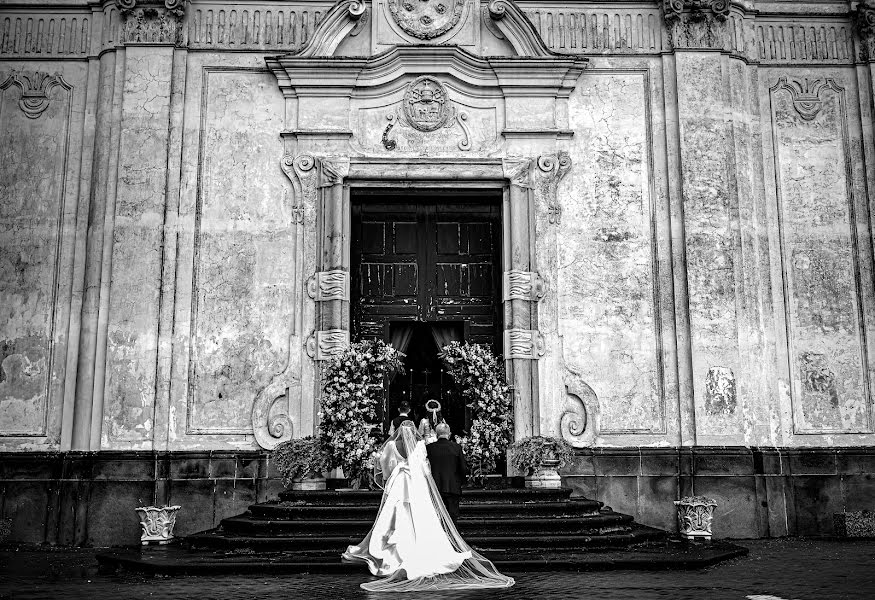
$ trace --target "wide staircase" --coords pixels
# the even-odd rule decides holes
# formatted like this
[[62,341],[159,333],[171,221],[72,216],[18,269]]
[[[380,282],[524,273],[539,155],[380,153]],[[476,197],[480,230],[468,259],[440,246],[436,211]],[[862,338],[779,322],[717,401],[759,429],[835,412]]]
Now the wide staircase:
[[[462,499],[458,529],[467,542],[505,570],[648,568],[696,568],[747,552],[742,548],[725,543],[693,544],[672,539],[666,532],[636,523],[631,516],[617,513],[597,501],[571,497],[572,489],[533,489],[505,486],[492,489],[466,489]],[[195,574],[257,572],[363,572],[364,566],[341,562],[340,555],[349,545],[358,543],[370,529],[379,508],[381,493],[377,491],[325,491],[285,491],[277,501],[252,505],[246,513],[222,520],[218,528],[187,536],[181,544],[132,550],[115,550],[97,556],[103,567],[166,574]]]

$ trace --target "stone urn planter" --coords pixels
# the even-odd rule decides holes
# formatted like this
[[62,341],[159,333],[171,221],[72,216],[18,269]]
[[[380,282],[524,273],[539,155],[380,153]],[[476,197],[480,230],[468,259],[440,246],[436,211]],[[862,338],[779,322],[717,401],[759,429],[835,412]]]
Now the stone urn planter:
[[681,536],[687,539],[699,539],[710,540],[712,536],[712,525],[714,510],[717,504],[714,500],[703,496],[689,496],[674,502],[678,512],[679,530]]
[[534,436],[521,439],[513,444],[510,449],[511,464],[516,471],[525,474],[524,480],[526,488],[547,489],[557,489],[562,487],[562,482],[558,470],[573,459],[573,450],[565,440],[558,438],[539,436]]
[[525,476],[524,480],[526,488],[551,489],[557,489],[561,488],[561,478],[558,473],[558,469],[560,461],[557,459],[544,459],[541,465],[532,474]]
[[330,470],[326,453],[319,440],[311,436],[288,440],[277,445],[272,452],[271,459],[276,469],[282,477],[283,484],[294,491],[315,491],[326,490],[327,482],[323,474]]
[[320,473],[309,473],[306,477],[296,478],[292,479],[291,489],[294,491],[318,491],[326,489],[326,478]]
[[139,517],[142,530],[141,541],[142,545],[147,545],[151,543],[166,544],[170,542],[174,539],[174,535],[173,531],[175,526],[177,514],[181,507],[179,506],[169,506],[159,507],[150,506],[146,507],[139,507],[135,509]]

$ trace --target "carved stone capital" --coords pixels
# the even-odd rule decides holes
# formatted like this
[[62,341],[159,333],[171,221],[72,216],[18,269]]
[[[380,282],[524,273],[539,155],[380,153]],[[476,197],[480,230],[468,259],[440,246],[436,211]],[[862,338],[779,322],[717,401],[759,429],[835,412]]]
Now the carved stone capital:
[[331,187],[340,183],[347,177],[349,170],[349,159],[345,157],[328,157],[319,159],[320,171],[319,187]]
[[148,45],[180,45],[184,44],[183,20],[185,9],[185,0],[115,0],[122,18],[122,41],[127,44]]
[[875,7],[865,3],[860,3],[852,13],[855,29],[860,39],[861,45],[861,60],[868,61],[875,61]]
[[668,29],[670,46],[675,49],[720,49],[724,47],[728,31],[727,20],[730,8],[730,0],[663,0],[662,7],[664,19]]
[[141,530],[141,544],[146,545],[152,542],[157,542],[161,544],[169,543],[174,537],[174,529],[178,511],[182,508],[178,505],[173,506],[155,507],[156,506],[140,507],[135,509],[140,519]]
[[338,329],[333,329],[329,330],[318,330],[313,333],[307,341],[307,352],[310,357],[318,361],[329,360],[344,350],[349,344],[349,331]]
[[514,269],[504,272],[503,283],[503,297],[504,301],[516,299],[533,301],[537,301],[543,298],[546,292],[546,282],[535,272]]
[[53,76],[43,72],[19,71],[13,71],[9,77],[0,84],[0,90],[4,90],[14,85],[22,91],[18,104],[25,116],[31,119],[37,119],[47,110],[50,104],[50,93],[56,86],[68,90],[73,89],[63,79],[61,75],[56,72]]
[[511,185],[528,189],[532,187],[530,170],[531,172],[532,159],[516,157],[503,158],[503,176],[508,179]]
[[543,356],[546,349],[545,340],[538,330],[533,330],[514,328],[505,330],[504,335],[504,354],[506,359],[525,359],[536,360]]
[[342,300],[348,301],[350,297],[350,277],[347,271],[339,270],[319,271],[307,281],[307,287],[308,295],[317,302],[321,301]]

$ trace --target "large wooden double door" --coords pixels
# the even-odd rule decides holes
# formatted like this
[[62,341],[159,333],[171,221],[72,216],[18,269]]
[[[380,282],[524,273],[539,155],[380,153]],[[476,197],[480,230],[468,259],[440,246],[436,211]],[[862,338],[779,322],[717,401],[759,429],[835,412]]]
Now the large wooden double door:
[[353,337],[389,340],[392,322],[424,322],[455,323],[464,329],[464,338],[468,341],[492,345],[497,351],[501,326],[500,300],[501,278],[501,193],[405,192],[375,194],[362,191],[352,195],[351,286],[351,312]]

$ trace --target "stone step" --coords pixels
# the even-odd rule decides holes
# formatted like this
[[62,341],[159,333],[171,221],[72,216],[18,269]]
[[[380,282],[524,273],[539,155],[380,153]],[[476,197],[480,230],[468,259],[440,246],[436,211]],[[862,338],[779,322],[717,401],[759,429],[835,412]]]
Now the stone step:
[[[610,512],[595,515],[536,518],[520,517],[502,518],[492,515],[487,518],[476,516],[463,516],[459,522],[459,530],[463,537],[501,533],[521,535],[528,534],[549,535],[553,533],[562,534],[599,534],[608,531],[626,530],[633,520],[631,516]],[[255,519],[246,515],[222,519],[221,529],[226,532],[243,535],[265,537],[303,535],[357,535],[362,537],[373,527],[373,519],[319,519],[275,520]]]
[[[547,489],[517,488],[474,488],[463,490],[462,499],[462,505],[478,502],[506,503],[547,502],[555,502],[569,499],[573,490],[569,488]],[[279,494],[280,500],[284,502],[312,505],[344,506],[353,505],[378,505],[382,496],[382,492],[378,490],[357,490],[341,491],[333,490],[311,491],[302,491],[286,490]]]
[[[126,571],[155,575],[202,575],[324,573],[340,573],[367,576],[367,569],[360,564],[342,562],[338,553],[269,552],[245,553],[222,550],[190,551],[178,545],[136,549],[115,549],[96,555],[102,573]],[[707,544],[664,540],[656,542],[636,545],[622,550],[582,551],[521,550],[500,552],[483,551],[502,573],[511,574],[536,571],[601,571],[618,569],[635,570],[697,569],[707,567],[724,560],[748,554],[746,549],[724,541],[717,541]]]
[[[191,551],[177,545],[152,547],[137,549],[115,549],[96,555],[102,573],[125,571],[154,575],[201,575],[323,573],[340,573],[367,577],[367,569],[361,564],[342,562],[338,553],[269,552],[247,553],[210,550]],[[633,546],[622,550],[608,549],[600,552],[582,551],[523,550],[501,552],[483,551],[487,558],[493,561],[501,572],[509,575],[535,571],[603,571],[617,569],[642,570],[699,569],[713,565],[721,561],[747,554],[747,549],[724,541],[716,541],[706,544],[665,540]]]
[[[465,536],[466,541],[475,548],[487,548],[495,550],[516,550],[525,548],[576,549],[615,548],[646,541],[663,539],[667,536],[663,531],[638,525],[634,525],[626,531],[597,534],[577,534],[555,533],[544,535],[508,533],[492,535],[484,534]],[[315,532],[311,535],[270,535],[258,536],[237,534],[220,528],[188,536],[185,540],[193,549],[214,548],[233,549],[237,551],[317,550],[334,549],[341,553],[346,547],[360,542],[363,535],[327,535]]]
[[[476,515],[483,518],[534,517],[577,517],[598,514],[603,504],[594,500],[576,499],[563,501],[530,503],[522,502],[462,502],[461,509],[463,516]],[[375,519],[379,507],[378,503],[369,504],[334,506],[305,504],[290,502],[273,502],[253,505],[248,508],[252,518],[269,520],[332,519]]]

